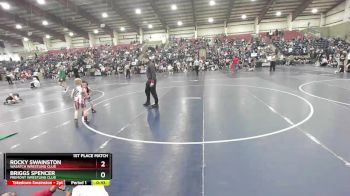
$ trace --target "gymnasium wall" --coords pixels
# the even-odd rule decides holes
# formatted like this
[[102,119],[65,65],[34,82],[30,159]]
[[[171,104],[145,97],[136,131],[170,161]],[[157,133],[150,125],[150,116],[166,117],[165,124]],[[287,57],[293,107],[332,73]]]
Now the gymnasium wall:
[[75,37],[73,38],[72,39],[72,47],[70,48],[78,48],[89,47],[89,40],[87,40],[81,37]]
[[66,42],[64,42],[60,40],[50,40],[49,44],[49,48],[52,49],[56,50],[57,49],[66,48],[67,46]]
[[[229,35],[236,34],[255,33],[254,21],[244,21],[240,22],[228,23],[227,28],[227,34]],[[288,28],[287,20],[284,16],[283,18],[278,18],[274,19],[264,20],[260,23],[259,28],[260,32],[265,32],[276,29],[281,30],[287,30]],[[292,23],[293,30],[300,30],[304,29],[308,27],[308,23],[310,23],[310,27],[318,27],[320,24],[320,15],[315,15],[313,16],[306,16],[298,17]],[[197,35],[200,37],[204,36],[205,37],[213,37],[214,35],[223,34],[225,33],[224,24],[215,24],[211,25],[203,25],[197,27]],[[186,37],[184,38],[194,37],[194,27],[184,27],[178,28],[170,29],[170,36],[177,37]]]
[[310,27],[319,27],[320,25],[320,15],[313,15],[311,16],[300,16],[295,19],[292,23],[293,30],[302,30],[308,28],[308,25],[310,25]]
[[171,29],[169,31],[169,37],[179,38],[183,37],[184,38],[192,38],[194,37],[195,27],[179,27],[181,28],[177,28]]
[[[241,21],[243,22],[228,23],[227,26],[227,33],[228,35],[233,34],[238,34],[253,33],[255,32],[254,25],[254,21]],[[222,27],[223,29],[223,24]]]
[[280,30],[284,30],[288,28],[287,21],[287,19],[285,18],[276,18],[274,19],[270,19],[261,21],[260,25],[259,23],[259,28],[261,32],[264,32],[277,29]]
[[350,27],[349,29],[350,22],[345,22],[347,23],[338,24],[331,27],[329,27],[328,32],[328,36],[333,37],[339,37],[345,39],[350,42]]
[[346,23],[342,23],[330,26],[327,26],[320,29],[321,35],[323,37],[338,37],[347,40],[349,43],[350,41],[350,29],[349,31],[350,22],[344,22]]
[[164,30],[155,30],[151,31],[145,31],[143,37],[144,35],[144,41],[152,41],[150,42],[157,41],[157,42],[162,41],[164,44],[166,41],[166,31]]
[[326,26],[334,25],[342,23],[344,18],[345,6],[345,2],[344,2],[337,6],[326,14],[326,21],[325,19]]
[[99,36],[94,36],[94,37],[95,44],[93,45],[112,45],[113,43],[113,39],[111,35],[97,35]]
[[211,24],[213,25],[208,25],[198,26],[197,29],[197,36],[200,37],[212,37],[216,35],[223,34],[224,34],[224,24]]
[[4,42],[4,44],[5,48],[0,48],[0,61],[9,61],[11,57],[12,59],[12,60],[16,61],[20,60],[20,57],[19,52],[23,51],[23,47],[15,47],[10,44],[6,42]]
[[139,37],[138,37],[136,32],[132,32],[134,33],[119,33],[118,36],[118,42],[121,44],[125,44],[129,43],[133,41],[138,41]]
[[345,12],[345,10],[346,2],[342,3],[331,10],[326,14],[325,22],[325,26],[318,29],[320,32],[322,37],[339,37],[346,40],[350,43],[350,27],[349,29],[350,22],[344,22]]

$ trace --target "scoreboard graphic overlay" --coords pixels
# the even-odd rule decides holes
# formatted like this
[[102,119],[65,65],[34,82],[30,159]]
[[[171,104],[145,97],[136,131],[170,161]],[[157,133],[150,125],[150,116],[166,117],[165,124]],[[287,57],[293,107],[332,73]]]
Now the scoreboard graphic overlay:
[[4,153],[4,177],[8,186],[29,186],[58,185],[92,185],[109,186],[112,175],[112,154],[108,153]]

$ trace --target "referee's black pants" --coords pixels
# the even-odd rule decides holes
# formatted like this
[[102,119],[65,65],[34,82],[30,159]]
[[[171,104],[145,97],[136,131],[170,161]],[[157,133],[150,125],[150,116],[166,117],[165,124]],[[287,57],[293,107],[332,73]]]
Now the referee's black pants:
[[146,103],[148,103],[149,105],[150,101],[150,95],[151,93],[155,101],[155,104],[158,104],[158,98],[156,90],[156,85],[157,81],[155,80],[154,79],[154,84],[151,88],[150,83],[150,81],[147,81],[146,83],[145,92],[147,99]]
[[6,79],[8,83],[8,84],[12,85],[13,84],[12,79],[11,77],[7,76],[6,75]]
[[275,61],[271,61],[270,64],[270,72],[273,71],[275,71],[276,63]]
[[129,78],[130,80],[130,69],[127,69],[126,72],[126,78]]

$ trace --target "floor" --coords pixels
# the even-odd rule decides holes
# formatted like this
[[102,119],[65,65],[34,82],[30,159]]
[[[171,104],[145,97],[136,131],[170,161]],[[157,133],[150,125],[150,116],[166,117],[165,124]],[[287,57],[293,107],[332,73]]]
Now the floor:
[[[333,69],[305,66],[295,67],[278,67],[275,73],[271,73],[265,68],[251,72],[228,73],[219,71],[202,73],[197,77],[192,73],[184,73],[171,75],[158,74],[159,79],[157,89],[160,100],[159,110],[143,108],[142,104],[145,100],[144,89],[145,75],[135,75],[130,81],[121,77],[87,78],[94,93],[97,113],[89,117],[91,122],[88,126],[81,123],[76,127],[73,120],[72,101],[54,81],[44,81],[41,88],[36,90],[28,89],[28,84],[18,84],[10,88],[4,81],[0,82],[0,96],[4,98],[10,92],[19,92],[25,102],[10,106],[0,105],[0,133],[19,132],[14,136],[0,141],[0,153],[11,152],[108,152],[113,153],[114,172],[111,186],[106,188],[111,196],[195,196],[212,195],[229,196],[236,195],[253,196],[257,195],[296,196],[350,196],[350,130],[348,121],[350,114],[350,74],[335,75]],[[44,187],[7,187],[0,182],[0,191],[17,191],[18,195],[23,196]],[[0,166],[4,167],[1,155]]]

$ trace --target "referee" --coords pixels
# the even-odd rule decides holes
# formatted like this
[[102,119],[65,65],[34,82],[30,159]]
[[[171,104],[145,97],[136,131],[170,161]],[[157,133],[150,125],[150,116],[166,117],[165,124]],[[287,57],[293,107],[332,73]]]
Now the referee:
[[276,62],[276,56],[277,54],[276,53],[272,53],[271,55],[270,68],[270,72],[273,72],[271,71],[275,72]]
[[147,72],[146,70],[147,80],[145,90],[145,92],[147,99],[145,103],[143,105],[146,107],[150,106],[150,95],[151,93],[154,99],[155,103],[155,104],[152,105],[152,108],[158,108],[158,98],[156,90],[156,85],[157,81],[156,76],[156,70],[154,62],[149,59],[147,55],[145,57],[145,63],[147,66]]

